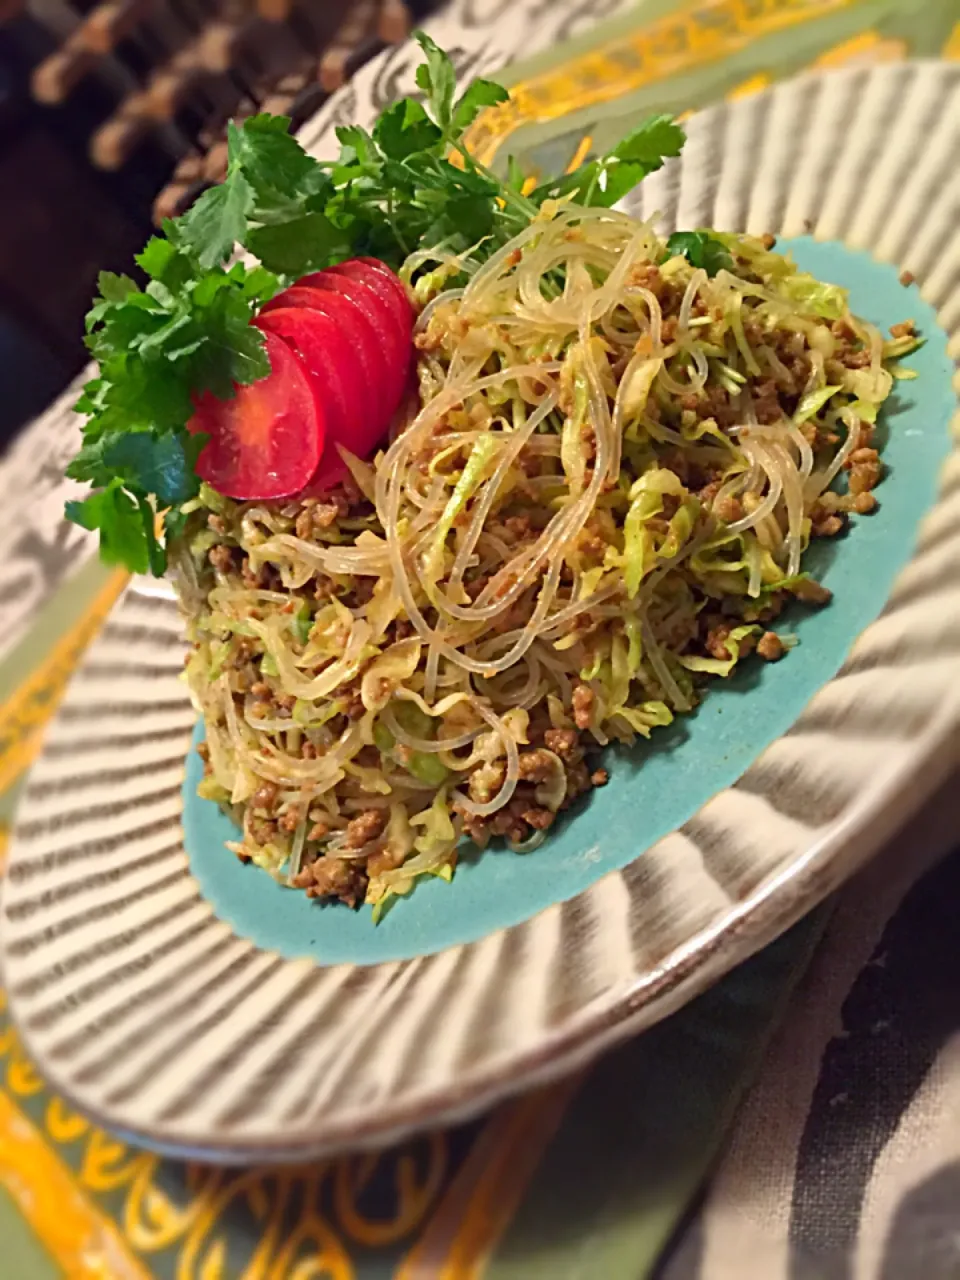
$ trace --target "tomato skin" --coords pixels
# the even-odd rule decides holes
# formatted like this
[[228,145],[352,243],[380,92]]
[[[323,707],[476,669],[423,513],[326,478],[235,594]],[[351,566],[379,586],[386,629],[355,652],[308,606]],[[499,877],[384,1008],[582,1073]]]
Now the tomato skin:
[[337,273],[333,269],[311,274],[309,287],[305,281],[298,282],[297,288],[309,288],[319,291],[329,299],[336,298],[342,299],[360,314],[375,336],[379,357],[377,361],[377,380],[381,388],[384,411],[391,417],[396,408],[409,366],[412,351],[411,334],[399,327],[374,288],[357,278]]
[[359,366],[359,384],[354,393],[357,403],[363,405],[363,414],[384,422],[392,412],[388,407],[389,397],[378,374],[382,363],[382,355],[375,330],[365,317],[360,308],[341,295],[319,289],[303,287],[299,283],[275,296],[259,314],[264,315],[273,314],[276,310],[303,309],[323,315],[336,329],[339,349],[349,351],[349,367]]
[[372,257],[361,257],[343,262],[331,270],[346,270],[359,275],[360,269],[375,273],[393,293],[398,309],[412,330],[415,320],[415,313],[406,287],[394,271],[382,260]]
[[277,337],[265,332],[265,346],[271,369],[269,376],[238,388],[233,400],[218,400],[208,392],[196,398],[195,413],[186,426],[191,433],[205,433],[210,437],[199,455],[196,470],[199,477],[225,496],[241,500],[281,498],[299,492],[317,471],[324,449],[326,429],[324,410],[308,373],[292,350]]
[[262,332],[271,370],[267,377],[237,390],[235,398],[221,402],[208,393],[198,396],[188,430],[210,436],[196,463],[198,476],[224,495],[243,501],[320,495],[350,474],[337,449],[337,443],[360,457],[369,458],[386,436],[390,422],[411,386],[415,312],[404,285],[386,264],[374,258],[354,259],[306,276],[268,302],[252,322]]
[[376,293],[384,311],[388,311],[396,327],[409,343],[415,320],[415,313],[402,283],[389,267],[375,259],[365,258],[349,260],[307,275],[297,282],[298,286],[313,287],[324,287],[324,283],[332,276],[361,283]]
[[262,310],[253,323],[264,332],[276,335],[298,355],[312,380],[315,394],[323,405],[327,423],[327,436],[331,439],[341,439],[358,415],[369,417],[372,411],[365,390],[362,371],[346,338],[327,316],[319,311],[301,307],[283,307],[270,311]]
[[303,489],[296,496],[301,499],[309,497],[321,497],[346,479],[349,474],[349,470],[336,448],[334,442],[329,440],[317,470]]

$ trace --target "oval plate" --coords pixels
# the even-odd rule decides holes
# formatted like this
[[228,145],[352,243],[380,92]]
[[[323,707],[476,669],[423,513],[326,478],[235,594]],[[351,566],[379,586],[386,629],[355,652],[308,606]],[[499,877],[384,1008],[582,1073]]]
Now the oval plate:
[[[838,544],[815,548],[836,598],[828,611],[796,621],[802,644],[779,666],[751,671],[711,692],[700,712],[643,751],[616,757],[612,784],[557,829],[533,856],[491,852],[459,869],[452,886],[428,883],[374,927],[368,914],[316,906],[236,862],[222,847],[230,824],[193,794],[195,760],[186,767],[195,720],[179,677],[183,649],[177,612],[163,584],[137,583],[126,594],[73,681],[24,796],[4,889],[3,962],[12,1009],[34,1059],[56,1088],[103,1125],[164,1151],[221,1160],[303,1159],[342,1147],[385,1143],[414,1128],[458,1119],[507,1093],[564,1072],[673,1010],[791,924],[853,871],[944,775],[956,753],[960,706],[960,474],[956,360],[960,359],[960,66],[910,63],[804,78],[692,118],[684,156],[647,181],[627,202],[641,217],[659,213],[663,228],[709,226],[790,237],[799,264],[852,289],[854,308],[884,326],[912,315],[928,337],[889,415],[881,511]],[[913,272],[922,297],[897,282],[901,268]]]

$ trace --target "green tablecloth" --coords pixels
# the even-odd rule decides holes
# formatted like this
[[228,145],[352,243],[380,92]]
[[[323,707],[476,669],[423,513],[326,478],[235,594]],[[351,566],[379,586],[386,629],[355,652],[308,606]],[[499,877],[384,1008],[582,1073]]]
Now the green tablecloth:
[[[187,1280],[306,1280],[310,1277],[569,1277],[770,1280],[811,1276],[957,1277],[960,1195],[949,1196],[960,1147],[942,1123],[960,1092],[945,1053],[960,1014],[952,1001],[958,960],[942,904],[955,903],[960,853],[910,887],[956,837],[955,783],[836,906],[825,908],[677,1016],[605,1058],[583,1075],[506,1105],[488,1118],[384,1152],[297,1169],[227,1171],[163,1160],[97,1131],[43,1086],[0,1012],[0,1276],[5,1279],[165,1277]],[[456,0],[427,24],[467,70],[490,70],[537,46],[546,51],[503,72],[513,103],[479,122],[472,142],[487,159],[517,152],[528,169],[563,169],[591,145],[604,146],[646,109],[685,111],[811,65],[944,52],[960,57],[960,4],[953,0],[648,0],[640,5],[560,0]],[[0,678],[0,819],[10,822],[19,785],[69,673],[124,582],[88,559],[89,544],[61,529],[58,458],[70,444],[72,427],[60,408],[35,425],[0,469],[0,542],[7,562],[0,578],[0,635],[8,637]],[[343,119],[408,84],[411,58],[402,50],[365,69],[331,109]],[[908,1212],[916,1188],[940,1188],[934,1202]],[[726,1155],[704,1201],[696,1196],[726,1143]],[[598,28],[592,17],[620,10]]]

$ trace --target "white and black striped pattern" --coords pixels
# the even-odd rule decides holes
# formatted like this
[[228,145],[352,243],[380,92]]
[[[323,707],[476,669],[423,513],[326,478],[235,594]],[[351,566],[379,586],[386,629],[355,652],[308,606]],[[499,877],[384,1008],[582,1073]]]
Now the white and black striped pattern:
[[[4,962],[12,1007],[32,1055],[57,1088],[105,1124],[162,1146],[223,1159],[301,1157],[348,1145],[380,1144],[414,1127],[458,1118],[504,1094],[568,1070],[605,1047],[664,1016],[790,924],[854,870],[942,777],[956,749],[960,699],[960,449],[946,463],[938,504],[924,522],[918,548],[881,617],[860,637],[842,671],[815,697],[793,730],[763,753],[742,779],[628,867],[519,926],[435,955],[369,967],[286,961],[235,935],[200,896],[181,848],[178,793],[193,717],[177,673],[181,652],[175,606],[158,588],[136,585],[126,596],[74,682],[25,797],[4,896]],[[950,354],[960,358],[960,66],[920,62],[806,78],[693,118],[684,157],[647,182],[632,203],[641,212],[662,211],[665,223],[847,238],[913,271],[950,336]]]

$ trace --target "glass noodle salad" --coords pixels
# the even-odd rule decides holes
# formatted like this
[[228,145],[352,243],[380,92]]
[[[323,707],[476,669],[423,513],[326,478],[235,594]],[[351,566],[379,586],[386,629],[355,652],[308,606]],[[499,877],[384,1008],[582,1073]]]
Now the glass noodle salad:
[[[821,606],[831,595],[803,569],[808,544],[873,511],[881,467],[874,427],[903,357],[919,343],[909,320],[886,336],[850,312],[845,291],[804,274],[765,237],[686,231],[668,237],[609,205],[628,186],[679,148],[678,128],[661,118],[646,125],[645,141],[529,195],[519,177],[484,196],[493,212],[486,224],[387,247],[362,239],[305,264],[314,270],[367,253],[393,267],[411,306],[407,364],[414,379],[394,383],[396,410],[364,450],[345,426],[322,449],[322,480],[281,494],[228,493],[204,472],[221,427],[214,416],[191,491],[176,504],[165,547],[192,645],[185,676],[205,724],[203,796],[229,808],[239,825],[233,852],[314,897],[373,904],[376,913],[427,874],[451,879],[460,843],[502,839],[518,852],[536,848],[560,813],[609,776],[597,752],[611,742],[629,745],[698,705],[710,678],[726,678],[750,654],[777,661],[793,642],[773,625],[788,602]],[[452,131],[458,103],[438,88],[443,57],[424,37],[429,73],[420,80],[433,112],[405,107],[410,122],[436,121],[435,155],[459,157],[458,173],[473,172]],[[298,262],[279,281],[308,289]],[[249,386],[241,386],[230,420],[243,417]]]

